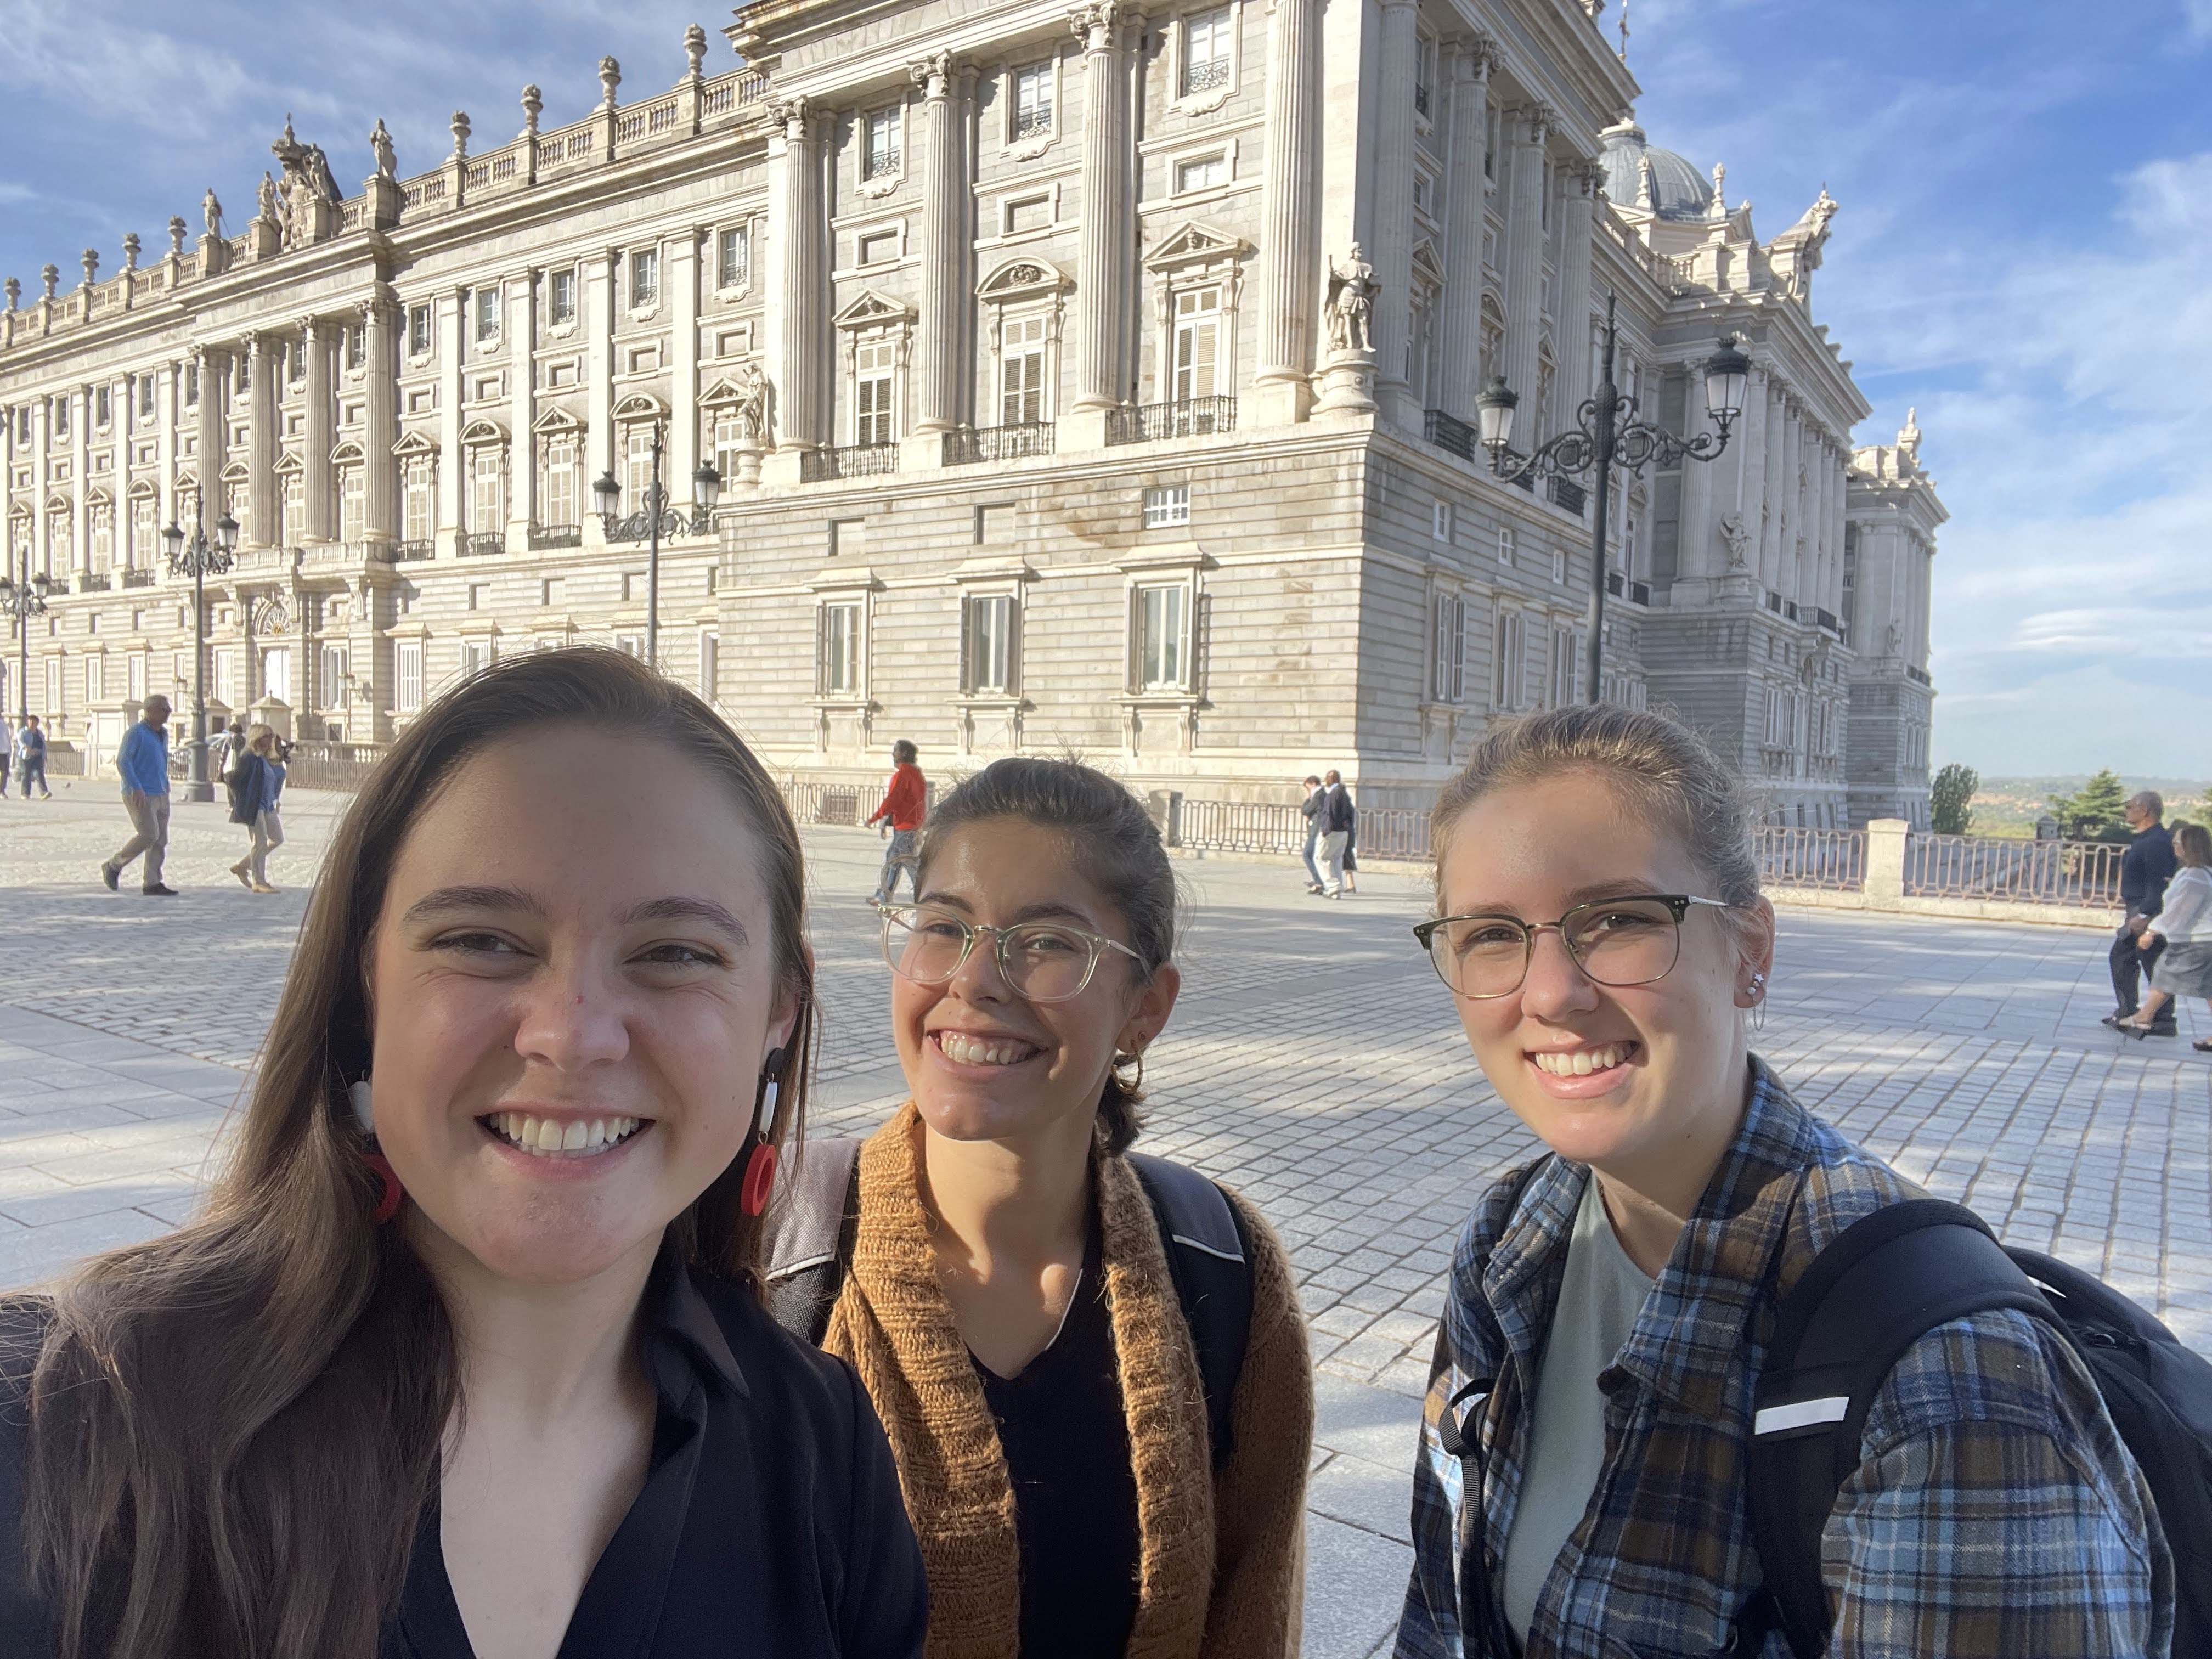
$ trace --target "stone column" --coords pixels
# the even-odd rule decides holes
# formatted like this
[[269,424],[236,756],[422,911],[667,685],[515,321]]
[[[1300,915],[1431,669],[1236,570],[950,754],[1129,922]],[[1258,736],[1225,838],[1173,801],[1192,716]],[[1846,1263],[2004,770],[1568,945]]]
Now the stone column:
[[700,464],[699,329],[702,231],[692,227],[668,242],[667,292],[672,308],[673,362],[672,367],[671,411],[663,478],[669,504],[694,505],[693,475]]
[[33,429],[34,488],[32,499],[33,544],[30,556],[30,570],[52,576],[67,574],[52,571],[49,554],[51,538],[47,503],[51,477],[52,398],[40,398],[33,404]]
[[1505,379],[1519,397],[1513,447],[1527,453],[1546,435],[1544,412],[1537,407],[1542,295],[1542,198],[1546,138],[1552,115],[1544,106],[1533,105],[1511,111],[1504,276],[1506,287]]
[[333,467],[330,457],[335,441],[335,413],[331,372],[332,334],[325,322],[310,316],[301,323],[303,348],[307,354],[303,463],[306,522],[302,541],[331,542],[337,538]]
[[459,555],[465,530],[465,506],[469,487],[467,457],[459,444],[465,388],[468,312],[465,289],[456,287],[434,298],[434,329],[439,370],[439,448],[435,461],[436,524],[433,538],[443,557]]
[[[579,505],[588,543],[600,523],[589,489],[603,473],[617,469],[617,437],[611,417],[614,401],[612,325],[622,252],[612,249],[604,255],[585,261],[583,283],[585,368],[588,413],[584,460],[586,477],[580,481]],[[620,509],[626,514],[638,509],[625,499]]]
[[247,470],[248,522],[240,544],[271,549],[282,544],[277,477],[274,471],[278,452],[279,398],[283,353],[271,349],[270,336],[257,331],[247,339],[250,381]]
[[1407,361],[1412,325],[1411,297],[1414,114],[1411,91],[1417,74],[1417,9],[1413,0],[1381,0],[1378,74],[1382,93],[1377,102],[1371,259],[1375,266],[1376,288],[1372,314],[1377,404],[1386,419],[1417,430],[1421,414],[1412,404]]
[[[1682,464],[1678,512],[1676,568],[1678,586],[1686,580],[1696,584],[1683,595],[1685,602],[1700,604],[1709,600],[1711,580],[1723,574],[1727,556],[1718,543],[1712,507],[1717,464],[1686,458]],[[1710,426],[1693,363],[1686,407],[1683,437],[1692,441]]]
[[783,128],[784,151],[780,191],[771,233],[781,240],[781,321],[771,376],[779,405],[778,446],[811,449],[824,441],[822,391],[828,355],[821,337],[825,273],[823,243],[827,232],[819,145],[805,100],[794,99],[775,112]]
[[1778,591],[1781,585],[1784,508],[1783,488],[1787,397],[1770,373],[1760,412],[1765,428],[1759,491],[1760,515],[1759,535],[1760,580],[1768,590]]
[[1458,48],[1454,59],[1450,110],[1447,270],[1444,297],[1443,391],[1438,404],[1471,424],[1478,418],[1474,398],[1480,394],[1483,247],[1486,198],[1487,80],[1494,62],[1495,46],[1480,38]]
[[1722,521],[1716,525],[1724,541],[1718,552],[1726,574],[1752,587],[1758,583],[1762,555],[1760,534],[1761,493],[1764,486],[1768,374],[1765,368],[1755,362],[1747,378],[1744,408],[1735,423],[1731,459],[1722,462],[1729,471],[1719,494]]
[[1273,0],[1270,9],[1267,66],[1265,150],[1258,267],[1260,301],[1253,426],[1264,427],[1302,422],[1310,411],[1320,258],[1316,147],[1319,141],[1320,21],[1318,0]]
[[1122,264],[1122,222],[1129,191],[1124,128],[1126,102],[1115,0],[1099,0],[1071,14],[1071,24],[1084,44],[1084,103],[1079,242],[1076,299],[1077,362],[1073,408],[1078,411],[1109,410],[1122,402],[1121,320],[1125,298],[1117,278]]
[[1809,526],[1804,489],[1800,483],[1804,450],[1804,410],[1793,400],[1786,407],[1784,415],[1781,500],[1783,513],[1780,537],[1781,580],[1776,584],[1786,600],[1803,603],[1808,586],[1804,564],[1809,550],[1807,540]]
[[909,67],[911,81],[923,89],[923,198],[919,300],[916,418],[912,431],[918,435],[941,433],[958,425],[957,351],[958,310],[965,288],[963,249],[965,217],[962,198],[968,185],[951,84],[956,70],[950,54],[939,53]]
[[1566,169],[1558,244],[1558,293],[1554,321],[1561,394],[1559,401],[1562,427],[1574,421],[1582,403],[1593,393],[1591,271],[1594,213],[1602,176],[1594,164],[1578,159]]
[[1827,587],[1830,597],[1825,603],[1840,621],[1844,611],[1843,580],[1847,509],[1848,474],[1850,455],[1847,434],[1830,457],[1831,489],[1828,505],[1830,557]]
[[398,539],[398,510],[396,465],[392,453],[398,438],[397,308],[390,292],[380,284],[377,292],[360,307],[364,335],[365,368],[363,538],[388,549]]
[[[507,545],[510,550],[526,550],[530,529],[537,516],[537,485],[533,427],[536,417],[534,376],[531,369],[536,337],[535,302],[542,270],[532,270],[510,281],[503,297],[505,314],[503,333],[510,354],[507,516]],[[585,478],[580,486],[588,492],[590,479]],[[588,509],[588,495],[581,505]]]
[[81,571],[90,569],[89,509],[89,446],[94,406],[93,392],[88,385],[66,392],[72,403],[72,477],[74,488],[71,492],[72,569]]
[[[179,367],[174,362],[161,366],[155,374],[156,396],[155,436],[156,447],[157,532],[177,521],[175,480],[178,458],[178,421],[180,404]],[[161,568],[166,556],[166,544],[159,542],[148,554],[148,568]]]

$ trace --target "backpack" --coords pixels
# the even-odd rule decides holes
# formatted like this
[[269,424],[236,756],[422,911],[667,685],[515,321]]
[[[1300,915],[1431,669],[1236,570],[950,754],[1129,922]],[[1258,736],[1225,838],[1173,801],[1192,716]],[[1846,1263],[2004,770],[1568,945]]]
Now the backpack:
[[2060,1330],[2079,1353],[2150,1489],[2174,1564],[2176,1598],[2172,1659],[2212,1659],[2212,1364],[2185,1347],[2157,1318],[2087,1273],[2037,1253],[2004,1247],[1972,1210],[1939,1200],[1893,1204],[1856,1221],[1819,1255],[1782,1302],[1758,1385],[1747,1492],[1753,1530],[1766,1580],[1739,1620],[1744,1650],[1755,1653],[1767,1630],[1780,1628],[1797,1659],[1819,1659],[1833,1621],[1820,1574],[1820,1536],[1841,1486],[1860,1463],[1863,1428],[1875,1396],[1898,1360],[1928,1330],[1973,1313],[2014,1308]]
[[[1154,1211],[1183,1318],[1191,1333],[1204,1391],[1214,1469],[1223,1469],[1232,1449],[1231,1407],[1249,1340],[1253,1295],[1249,1247],[1235,1211],[1218,1185],[1197,1172],[1156,1156],[1125,1153]],[[860,1216],[859,1139],[835,1138],[807,1140],[800,1155],[784,1167],[765,1220],[769,1309],[775,1321],[793,1336],[817,1346],[825,1331],[854,1250]]]

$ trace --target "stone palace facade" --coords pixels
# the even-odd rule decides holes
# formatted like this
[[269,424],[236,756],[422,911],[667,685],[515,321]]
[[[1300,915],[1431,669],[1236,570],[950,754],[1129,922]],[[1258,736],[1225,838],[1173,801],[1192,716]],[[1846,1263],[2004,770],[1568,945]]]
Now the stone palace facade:
[[[520,136],[485,143],[457,112],[450,155],[406,174],[380,123],[354,194],[288,123],[241,232],[213,192],[153,257],[131,236],[118,271],[8,289],[0,335],[7,548],[58,586],[7,688],[97,769],[149,691],[191,707],[191,584],[167,573],[161,530],[235,517],[237,562],[207,590],[210,699],[323,743],[384,742],[442,685],[503,653],[586,639],[644,649],[648,575],[641,518],[659,442],[667,493],[656,607],[660,663],[707,692],[781,770],[823,781],[877,777],[890,740],[909,736],[941,773],[1014,749],[1082,751],[1149,789],[1229,801],[1295,799],[1297,776],[1335,764],[1373,805],[1421,804],[1494,716],[1577,698],[1589,585],[1588,501],[1571,483],[1501,486],[1468,440],[1480,386],[1499,373],[1521,393],[1517,448],[1563,428],[1595,383],[1606,296],[1618,296],[1621,386],[1672,431],[1705,430],[1698,367],[1725,332],[1753,359],[1747,409],[1723,458],[1622,481],[1608,556],[1607,695],[1681,708],[1763,786],[1774,820],[1823,826],[1926,814],[1929,564],[1942,512],[1909,430],[1893,448],[1851,447],[1868,407],[1810,306],[1832,201],[1764,242],[1711,176],[1648,143],[1631,118],[1636,86],[1588,0],[1164,0],[1160,4],[758,0],[726,29],[739,67],[712,74],[699,27],[675,88],[629,101],[611,58],[588,115],[544,129],[538,88],[524,89]],[[711,513],[695,479],[710,465],[723,483]]]

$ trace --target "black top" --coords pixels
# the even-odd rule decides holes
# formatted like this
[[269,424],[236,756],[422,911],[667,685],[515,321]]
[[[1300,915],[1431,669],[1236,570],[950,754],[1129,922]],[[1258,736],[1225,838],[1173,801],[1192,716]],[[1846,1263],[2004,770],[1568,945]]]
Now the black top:
[[974,1362],[1005,1453],[1014,1492],[1021,1576],[1020,1652],[1029,1659],[1123,1659],[1138,1607],[1139,1544],[1136,1486],[1101,1259],[1100,1235],[1094,1222],[1075,1294],[1059,1334],[1016,1378],[1003,1378]]
[[[738,1649],[765,1659],[915,1659],[922,1651],[927,1617],[927,1583],[884,1435],[857,1377],[842,1361],[799,1343],[776,1327],[749,1291],[683,1270],[665,1251],[648,1288],[643,1359],[659,1398],[654,1440],[647,1481],[582,1589],[559,1659],[723,1659]],[[379,1659],[474,1659],[444,1567],[434,1499],[419,1531],[400,1606],[380,1643]],[[24,1432],[20,1411],[0,1411],[0,1659],[49,1659],[48,1611],[25,1594],[18,1532]]]
[[2121,888],[2124,907],[2129,915],[2156,916],[2160,912],[2165,890],[2178,867],[2169,830],[2161,823],[2154,823],[2135,835],[2122,860]]

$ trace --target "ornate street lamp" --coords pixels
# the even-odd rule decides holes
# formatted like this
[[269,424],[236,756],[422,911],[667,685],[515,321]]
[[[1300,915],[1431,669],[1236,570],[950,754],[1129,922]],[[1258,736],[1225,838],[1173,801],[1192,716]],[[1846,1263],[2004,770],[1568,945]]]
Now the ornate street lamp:
[[669,506],[660,477],[664,456],[663,428],[657,421],[652,428],[650,481],[641,508],[624,518],[617,513],[621,486],[611,468],[593,483],[592,492],[603,524],[605,539],[611,544],[647,540],[648,544],[647,604],[646,661],[657,667],[658,576],[660,536],[708,534],[722,483],[721,474],[709,463],[702,462],[692,475],[695,504],[687,517]]
[[27,546],[22,556],[26,577],[20,586],[5,574],[0,574],[0,612],[15,619],[20,633],[18,729],[27,724],[27,647],[29,620],[47,611],[46,597],[52,585],[44,572],[33,575],[28,569],[30,552]]
[[1595,396],[1578,410],[1578,425],[1552,438],[1530,454],[1507,459],[1518,397],[1500,375],[1477,398],[1479,437],[1490,455],[1494,475],[1510,483],[1534,475],[1560,476],[1596,471],[1592,553],[1592,592],[1587,662],[1587,697],[1593,705],[1601,701],[1606,557],[1611,477],[1616,465],[1632,475],[1654,464],[1674,466],[1685,459],[1711,463],[1726,449],[1734,422],[1741,413],[1751,362],[1727,336],[1703,367],[1706,408],[1717,430],[1686,441],[1636,416],[1638,400],[1621,395],[1613,381],[1616,336],[1614,298],[1609,295],[1601,378]]
[[216,540],[210,544],[204,522],[204,507],[196,505],[196,524],[190,538],[174,521],[162,533],[169,572],[175,575],[189,575],[194,582],[195,681],[187,799],[204,803],[212,799],[212,784],[208,775],[205,684],[204,578],[210,574],[220,577],[232,568],[240,526],[227,511],[216,526]]

